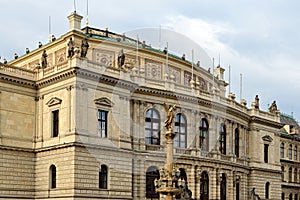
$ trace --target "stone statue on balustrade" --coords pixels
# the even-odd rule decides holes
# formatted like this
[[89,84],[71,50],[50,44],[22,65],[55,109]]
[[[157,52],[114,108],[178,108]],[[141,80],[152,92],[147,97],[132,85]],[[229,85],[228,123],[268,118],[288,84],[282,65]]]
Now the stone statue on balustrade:
[[74,47],[75,45],[73,40],[72,39],[71,37],[67,45],[68,47],[68,56],[66,57],[71,58],[74,56]]
[[276,111],[278,111],[276,103],[276,101],[273,101],[273,102],[269,108],[269,111],[272,113],[276,113]]
[[81,51],[81,57],[84,58],[85,58],[88,50],[89,46],[87,38],[85,38],[82,40]]
[[42,55],[41,62],[41,66],[43,69],[47,67],[47,55],[46,50],[44,50]]
[[259,109],[259,98],[257,94],[255,98],[254,107],[257,109]]
[[123,49],[121,49],[118,55],[118,61],[117,59],[118,63],[118,67],[121,69],[123,66],[125,62],[125,55]]

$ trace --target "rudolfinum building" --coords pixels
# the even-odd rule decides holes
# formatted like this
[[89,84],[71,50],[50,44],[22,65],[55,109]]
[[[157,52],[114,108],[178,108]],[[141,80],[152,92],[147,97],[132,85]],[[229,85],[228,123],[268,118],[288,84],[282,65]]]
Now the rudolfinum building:
[[226,95],[227,84],[224,78],[224,70],[220,65],[210,71],[181,57],[169,53],[168,49],[162,50],[152,48],[149,44],[130,38],[125,35],[90,27],[81,27],[81,16],[73,12],[68,18],[70,25],[69,31],[58,38],[52,37],[50,41],[9,62],[1,62],[0,68],[0,199],[17,199],[94,200],[98,199],[125,200],[151,200],[164,199],[164,195],[156,193],[155,179],[160,178],[159,170],[166,164],[166,146],[164,122],[167,116],[163,104],[176,105],[173,128],[176,133],[173,144],[173,156],[174,166],[180,170],[180,177],[187,182],[185,188],[190,196],[176,195],[173,199],[230,200],[267,199],[279,200],[284,199],[300,200],[300,149],[299,126],[295,119],[291,116],[281,114],[274,102],[268,111],[259,110],[259,96],[249,103],[242,99],[239,103],[232,92]]

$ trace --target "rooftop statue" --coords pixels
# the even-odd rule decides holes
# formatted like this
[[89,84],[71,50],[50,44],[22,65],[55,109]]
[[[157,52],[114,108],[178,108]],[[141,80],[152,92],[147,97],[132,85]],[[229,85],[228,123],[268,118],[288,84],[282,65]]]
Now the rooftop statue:
[[164,103],[163,105],[167,114],[167,119],[165,121],[165,126],[168,131],[172,131],[172,127],[174,119],[174,111],[176,110],[176,106],[175,105],[171,106],[172,105],[168,106]]
[[269,108],[269,111],[272,113],[276,113],[274,112],[278,111],[276,103],[276,101],[273,101],[273,102]]
[[254,104],[255,102],[254,107],[257,109],[259,109],[259,99],[258,95],[256,95],[255,100]]

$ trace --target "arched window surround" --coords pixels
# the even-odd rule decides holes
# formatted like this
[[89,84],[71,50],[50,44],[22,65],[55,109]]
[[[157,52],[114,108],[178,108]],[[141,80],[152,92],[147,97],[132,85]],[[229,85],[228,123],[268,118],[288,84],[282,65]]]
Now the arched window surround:
[[57,178],[57,170],[55,165],[53,164],[52,164],[49,169],[49,188],[51,189],[55,189],[57,185],[56,186]]
[[160,145],[160,117],[159,113],[156,109],[152,108],[149,108],[145,113],[145,143],[147,144],[156,145]]
[[210,150],[209,149],[209,124],[207,119],[206,118],[202,118],[200,121],[199,132],[199,143],[201,150],[206,151]]
[[175,118],[175,122],[174,131],[176,134],[175,138],[174,139],[174,147],[181,148],[186,148],[187,146],[187,120],[185,115],[181,113],[177,113]]

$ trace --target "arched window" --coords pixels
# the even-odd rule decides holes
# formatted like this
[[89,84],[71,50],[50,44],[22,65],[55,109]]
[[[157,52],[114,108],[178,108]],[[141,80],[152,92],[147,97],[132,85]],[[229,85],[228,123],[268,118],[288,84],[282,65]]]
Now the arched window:
[[222,154],[226,154],[226,128],[224,124],[221,124],[219,136],[219,143],[220,145],[219,150]]
[[294,199],[294,200],[298,200],[298,194],[295,194]]
[[290,143],[288,151],[288,158],[291,159],[292,159],[292,145]]
[[268,181],[265,186],[265,199],[269,199],[270,197],[269,198],[270,190],[270,184]]
[[221,177],[220,192],[220,194],[221,200],[226,200],[226,176],[224,172]]
[[292,182],[292,167],[290,167],[289,170],[289,182]]
[[51,165],[49,169],[49,183],[50,189],[52,189],[56,188],[56,167],[55,165]]
[[297,160],[297,146],[295,146],[294,149],[294,160]]
[[239,130],[237,127],[235,130],[235,154],[238,158],[239,156]]
[[103,189],[107,189],[108,181],[108,170],[106,165],[101,165],[101,166],[99,170],[99,188]]
[[181,148],[186,148],[186,144],[187,130],[187,126],[186,119],[184,115],[180,113],[179,112],[176,116],[175,121],[175,131],[176,135],[174,139],[174,147]]
[[281,143],[280,146],[280,158],[284,158],[284,143]]
[[208,200],[209,198],[209,178],[207,172],[205,172],[205,171],[201,173],[200,182],[200,200]]
[[[187,176],[184,168],[179,168],[180,172],[179,180],[180,179],[186,180],[185,181],[186,185],[188,182],[187,181]],[[182,199],[182,194],[180,193],[176,195],[175,194],[175,199]],[[185,189],[189,188],[188,187],[188,185],[185,186]]]
[[293,195],[294,194],[290,193],[289,198],[289,200],[293,200]]
[[281,200],[285,200],[285,194],[282,192],[281,196]]
[[209,126],[208,122],[204,117],[202,120],[201,118],[199,130],[200,132],[199,139],[200,137],[200,148],[205,151],[208,151],[209,147]]
[[146,111],[145,124],[145,142],[146,144],[150,144],[159,145],[160,143],[160,117],[158,112],[154,109],[150,109]]
[[296,167],[294,170],[294,182],[297,183],[298,181],[298,176],[297,178],[298,174],[298,171]]
[[146,198],[159,198],[159,194],[157,192],[156,194],[154,182],[155,179],[159,179],[159,173],[158,169],[154,166],[152,166],[148,168],[146,172]]

